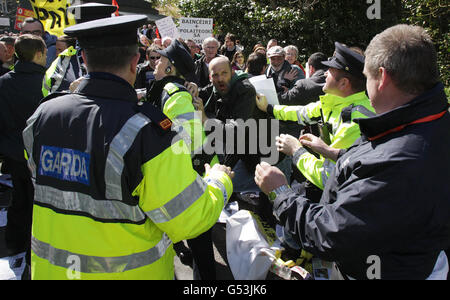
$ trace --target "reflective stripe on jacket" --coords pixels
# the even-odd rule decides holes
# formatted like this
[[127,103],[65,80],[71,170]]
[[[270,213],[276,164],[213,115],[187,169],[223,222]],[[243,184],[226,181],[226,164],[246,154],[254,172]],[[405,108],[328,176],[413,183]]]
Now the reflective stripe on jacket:
[[195,170],[203,170],[205,162],[211,165],[211,166],[219,162],[219,161],[216,155],[204,155],[204,147],[207,143],[207,139],[202,122],[202,117],[200,112],[196,111],[192,103],[192,97],[188,91],[181,85],[177,83],[168,83],[164,86],[162,98],[163,113],[171,119],[173,123],[173,130],[179,133],[190,148]]
[[56,92],[60,86],[65,76],[69,66],[71,59],[71,57],[77,54],[77,50],[70,46],[70,47],[58,55],[58,56],[53,62],[47,70],[43,82],[42,92],[45,97],[52,93]]
[[[319,101],[303,106],[274,106],[273,113],[276,119],[287,121],[296,121],[300,124],[305,125],[309,125],[316,124],[324,115],[324,121],[332,125],[332,130],[330,134],[331,143],[330,146],[337,149],[346,149],[352,145],[360,135],[359,125],[352,121],[355,118],[366,118],[374,115],[374,109],[372,108],[369,100],[364,92],[360,92],[344,98],[328,94],[321,96]],[[328,178],[335,165],[334,161],[326,159],[321,155],[319,159],[302,148],[294,155],[294,163],[307,179],[319,188],[323,189]],[[349,120],[343,120],[343,112],[350,106],[352,107]]]
[[172,243],[195,237],[209,229],[216,221],[232,192],[231,179],[222,172],[207,174],[203,180],[193,169],[189,152],[175,150],[187,148],[182,138],[169,130],[163,130],[160,125],[168,118],[150,105],[137,106],[133,88],[119,81],[109,80],[105,74],[104,77],[86,79],[79,87],[80,94],[70,94],[45,101],[29,120],[23,134],[32,175],[35,179],[35,201],[33,211],[32,246],[32,279],[174,279]]

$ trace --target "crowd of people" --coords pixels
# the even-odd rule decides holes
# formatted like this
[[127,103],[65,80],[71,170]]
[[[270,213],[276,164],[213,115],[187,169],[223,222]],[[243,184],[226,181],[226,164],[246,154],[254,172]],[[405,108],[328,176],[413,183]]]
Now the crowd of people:
[[[312,52],[306,62],[299,62],[299,49],[294,45],[279,45],[275,37],[246,51],[234,34],[205,38],[200,46],[195,41],[160,37],[156,29],[141,15],[107,18],[116,8],[110,5],[82,6],[81,18],[60,37],[49,34],[38,19],[25,19],[20,34],[5,34],[0,37],[0,153],[3,173],[11,174],[14,187],[12,204],[8,211],[7,246],[11,254],[27,251],[27,264],[34,266],[28,274],[34,279],[66,279],[73,266],[67,257],[75,254],[81,261],[72,278],[91,279],[172,279],[174,250],[183,259],[192,255],[195,279],[216,280],[211,228],[228,202],[236,200],[241,192],[253,192],[273,213],[282,245],[292,253],[333,262],[333,279],[446,279],[449,268],[446,252],[450,245],[450,156],[447,149],[450,145],[448,102],[440,82],[434,45],[426,31],[417,26],[399,25],[387,29],[373,38],[366,50],[335,42],[335,53]],[[270,105],[266,96],[257,92],[249,79],[260,74],[273,79],[279,103]],[[367,259],[375,255],[381,260],[381,268],[370,278]],[[276,162],[267,164],[267,145],[279,154]],[[252,134],[248,120],[256,120],[258,134]],[[185,239],[190,249],[182,248]]]

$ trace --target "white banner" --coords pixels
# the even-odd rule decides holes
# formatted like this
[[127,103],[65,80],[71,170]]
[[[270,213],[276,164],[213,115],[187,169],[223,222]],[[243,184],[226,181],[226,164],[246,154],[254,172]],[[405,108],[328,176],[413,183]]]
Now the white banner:
[[205,38],[213,36],[213,18],[193,18],[181,17],[180,22],[178,29],[181,37],[185,40],[189,39],[194,40],[197,44],[201,44]]
[[176,39],[180,37],[178,30],[175,24],[170,16],[169,16],[162,19],[158,20],[155,21],[155,23],[161,36],[161,38],[168,37],[166,36]]

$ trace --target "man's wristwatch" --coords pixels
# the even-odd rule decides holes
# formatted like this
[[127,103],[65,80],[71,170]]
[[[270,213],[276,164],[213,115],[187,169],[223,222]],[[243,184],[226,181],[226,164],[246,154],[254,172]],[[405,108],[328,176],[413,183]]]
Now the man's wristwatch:
[[271,191],[268,195],[268,197],[270,201],[274,201],[278,195],[279,196],[282,193],[290,189],[291,188],[287,185],[283,185]]

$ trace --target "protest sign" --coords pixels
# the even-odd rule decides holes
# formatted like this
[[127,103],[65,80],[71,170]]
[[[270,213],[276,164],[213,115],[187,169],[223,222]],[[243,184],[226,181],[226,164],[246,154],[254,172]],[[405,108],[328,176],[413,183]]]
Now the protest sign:
[[31,17],[35,17],[35,14],[33,10],[23,9],[25,8],[18,7],[17,10],[16,15],[16,19],[14,28],[17,30],[20,30],[20,24],[22,24],[25,19]]
[[170,37],[174,39],[176,39],[180,37],[178,30],[175,24],[170,16],[159,20],[156,20],[155,23],[162,38],[166,37]]
[[193,40],[198,44],[202,44],[203,40],[209,37],[213,36],[213,19],[209,18],[193,18],[181,17],[180,22],[178,29],[181,37],[185,40],[189,39]]
[[45,30],[54,35],[59,36],[63,35],[63,29],[69,26],[75,25],[75,21],[72,15],[67,14],[67,9],[70,5],[71,1],[69,0],[47,1],[49,0],[30,0],[31,3],[36,16],[44,25]]

